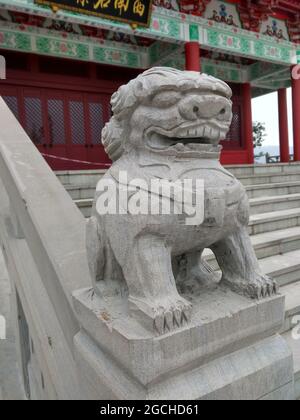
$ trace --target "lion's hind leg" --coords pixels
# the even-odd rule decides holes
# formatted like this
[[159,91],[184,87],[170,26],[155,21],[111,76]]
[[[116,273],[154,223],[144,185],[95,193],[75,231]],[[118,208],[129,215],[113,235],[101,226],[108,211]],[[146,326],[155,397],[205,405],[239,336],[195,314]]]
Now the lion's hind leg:
[[106,234],[102,228],[97,217],[92,216],[87,222],[86,231],[86,239],[88,263],[95,291],[100,293],[102,295],[107,295],[124,294],[124,288],[127,288],[122,271],[112,251],[109,243],[106,237]]

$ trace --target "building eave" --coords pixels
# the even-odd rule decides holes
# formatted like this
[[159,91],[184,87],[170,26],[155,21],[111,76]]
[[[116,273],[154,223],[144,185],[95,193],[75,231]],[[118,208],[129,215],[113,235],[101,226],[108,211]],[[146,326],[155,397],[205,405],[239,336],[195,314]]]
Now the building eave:
[[60,10],[55,13],[49,8],[39,6],[31,1],[10,0],[8,1],[0,0],[0,8],[8,10],[26,13],[88,26],[100,28],[109,30],[171,43],[183,44],[191,40],[198,42],[204,48],[215,50],[263,61],[266,61],[289,65],[297,63],[297,44],[283,40],[275,40],[267,36],[240,28],[233,28],[226,25],[210,21],[197,16],[188,15],[160,8],[154,7],[150,28],[138,28],[134,29],[129,25],[91,16],[82,15]]

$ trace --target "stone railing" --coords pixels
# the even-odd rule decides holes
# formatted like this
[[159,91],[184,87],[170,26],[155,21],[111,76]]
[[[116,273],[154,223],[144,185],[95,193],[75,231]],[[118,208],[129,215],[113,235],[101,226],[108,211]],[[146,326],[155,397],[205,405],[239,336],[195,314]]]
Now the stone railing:
[[0,239],[11,282],[13,299],[12,305],[16,326],[20,366],[23,372],[25,389],[29,398],[78,399],[80,395],[73,350],[73,338],[79,330],[79,325],[73,310],[72,291],[91,285],[86,255],[85,238],[85,221],[65,190],[1,98],[0,99]]
[[[280,155],[275,155],[273,156],[268,153],[266,153],[265,158],[266,158],[266,162],[267,164],[280,163],[281,159],[280,160]],[[294,155],[292,154],[290,154],[290,161],[291,163],[294,159]]]

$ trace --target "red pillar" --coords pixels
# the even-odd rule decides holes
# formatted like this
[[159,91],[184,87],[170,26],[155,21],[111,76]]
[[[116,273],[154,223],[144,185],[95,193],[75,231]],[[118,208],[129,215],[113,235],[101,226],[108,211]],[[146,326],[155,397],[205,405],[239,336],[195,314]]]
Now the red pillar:
[[292,91],[293,113],[293,117],[294,137],[294,161],[300,161],[300,71],[298,66],[294,66],[292,70]]
[[290,159],[289,154],[290,156],[289,147],[289,134],[288,123],[287,100],[287,89],[278,89],[278,107],[279,123],[280,145],[280,158],[282,163],[288,163]]
[[201,71],[200,58],[200,47],[198,43],[199,42],[190,41],[192,42],[186,42],[185,46],[185,50],[186,64],[185,66],[187,71],[194,71],[199,72]]
[[252,98],[251,91],[251,87],[250,83],[244,83],[242,86],[242,90],[243,106],[242,110],[243,114],[243,125],[244,141],[247,152],[248,163],[250,164],[254,163],[254,156],[253,133],[252,110],[252,106],[251,102]]

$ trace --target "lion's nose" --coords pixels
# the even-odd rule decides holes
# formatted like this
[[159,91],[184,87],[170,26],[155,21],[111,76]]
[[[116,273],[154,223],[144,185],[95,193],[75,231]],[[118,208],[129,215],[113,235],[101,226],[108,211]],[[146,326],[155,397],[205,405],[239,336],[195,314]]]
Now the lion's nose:
[[210,119],[215,118],[221,121],[225,121],[229,119],[231,115],[232,103],[227,99],[222,97],[216,96],[199,95],[194,95],[182,100],[179,104],[179,110],[182,116],[186,119],[194,121],[198,119]]

